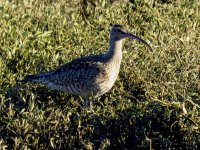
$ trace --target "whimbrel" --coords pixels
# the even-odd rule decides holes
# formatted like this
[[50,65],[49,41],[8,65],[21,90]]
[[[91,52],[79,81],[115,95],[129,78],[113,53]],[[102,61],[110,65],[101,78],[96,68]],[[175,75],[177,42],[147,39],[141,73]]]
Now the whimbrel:
[[142,39],[128,32],[123,26],[119,25],[113,25],[110,32],[110,46],[108,50],[105,54],[95,55],[88,56],[76,59],[70,62],[55,70],[33,75],[26,76],[21,82],[35,82],[45,84],[52,89],[66,92],[73,95],[78,95],[84,98],[84,100],[89,100],[90,97],[94,98],[99,96],[109,91],[112,87],[118,75],[122,58],[122,40],[125,38],[135,39],[143,43],[150,48],[149,44]]

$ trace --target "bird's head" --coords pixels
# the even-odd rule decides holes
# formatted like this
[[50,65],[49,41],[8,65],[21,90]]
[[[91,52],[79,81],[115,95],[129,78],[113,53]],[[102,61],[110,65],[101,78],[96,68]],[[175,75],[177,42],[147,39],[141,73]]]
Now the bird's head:
[[120,40],[125,38],[129,38],[133,40],[134,40],[134,39],[139,41],[143,43],[151,49],[152,49],[148,43],[144,40],[137,36],[132,34],[133,33],[128,32],[127,29],[126,29],[121,25],[115,24],[117,25],[113,25],[111,29],[110,34],[111,38],[115,39],[116,40]]

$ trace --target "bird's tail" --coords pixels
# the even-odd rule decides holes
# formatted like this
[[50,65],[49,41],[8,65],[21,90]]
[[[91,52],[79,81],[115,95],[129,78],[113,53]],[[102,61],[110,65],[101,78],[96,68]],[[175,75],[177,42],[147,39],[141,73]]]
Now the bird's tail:
[[46,78],[45,77],[44,75],[30,75],[26,76],[23,80],[19,80],[19,82],[25,83],[28,82],[44,82],[42,81]]
[[23,80],[18,81],[23,83],[30,82],[37,82],[37,81],[39,77],[36,75],[30,75],[26,76]]
[[38,74],[30,75],[26,76],[23,80],[20,80],[18,81],[24,83],[29,82],[33,82],[44,83],[48,82],[51,78],[51,75],[55,72],[53,71],[46,71],[48,72],[43,72]]

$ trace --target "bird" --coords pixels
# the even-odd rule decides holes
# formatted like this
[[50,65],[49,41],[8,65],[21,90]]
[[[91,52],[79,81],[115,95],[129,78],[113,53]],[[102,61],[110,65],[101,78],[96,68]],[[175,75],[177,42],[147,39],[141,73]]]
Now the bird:
[[73,95],[81,96],[84,100],[84,104],[92,110],[91,98],[94,99],[104,94],[110,90],[113,86],[118,76],[122,59],[122,43],[123,39],[128,38],[133,40],[137,40],[143,43],[148,47],[152,49],[150,45],[146,41],[139,37],[129,32],[123,25],[116,24],[111,27],[110,34],[109,44],[109,48],[104,54],[92,55],[82,57],[75,59],[60,67],[54,70],[26,76],[23,80],[19,81],[24,83],[28,82],[32,82],[44,84],[53,90],[62,91],[67,93]]

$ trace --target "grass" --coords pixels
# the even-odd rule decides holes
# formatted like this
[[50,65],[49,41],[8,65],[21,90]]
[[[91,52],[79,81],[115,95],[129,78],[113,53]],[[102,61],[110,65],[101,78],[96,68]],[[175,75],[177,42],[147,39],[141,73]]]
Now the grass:
[[[198,149],[200,145],[200,69],[200,40],[199,36],[200,30],[200,3],[196,0],[161,1],[157,0],[143,1],[139,0],[131,2],[118,0],[114,1],[103,0],[91,1],[78,0],[72,2],[48,0],[29,1],[3,0],[0,4],[0,97],[0,149],[127,149]],[[75,97],[61,92],[53,91],[42,85],[30,84],[23,85],[16,82],[29,74],[33,74],[57,68],[75,58],[87,55],[102,53],[108,48],[109,32],[110,24],[124,24],[132,32],[148,41],[154,51],[152,52],[139,43],[128,40],[124,41],[123,54],[123,60],[119,76],[113,88],[106,94],[95,100],[95,111],[92,115],[82,108],[83,100],[79,97]]]

